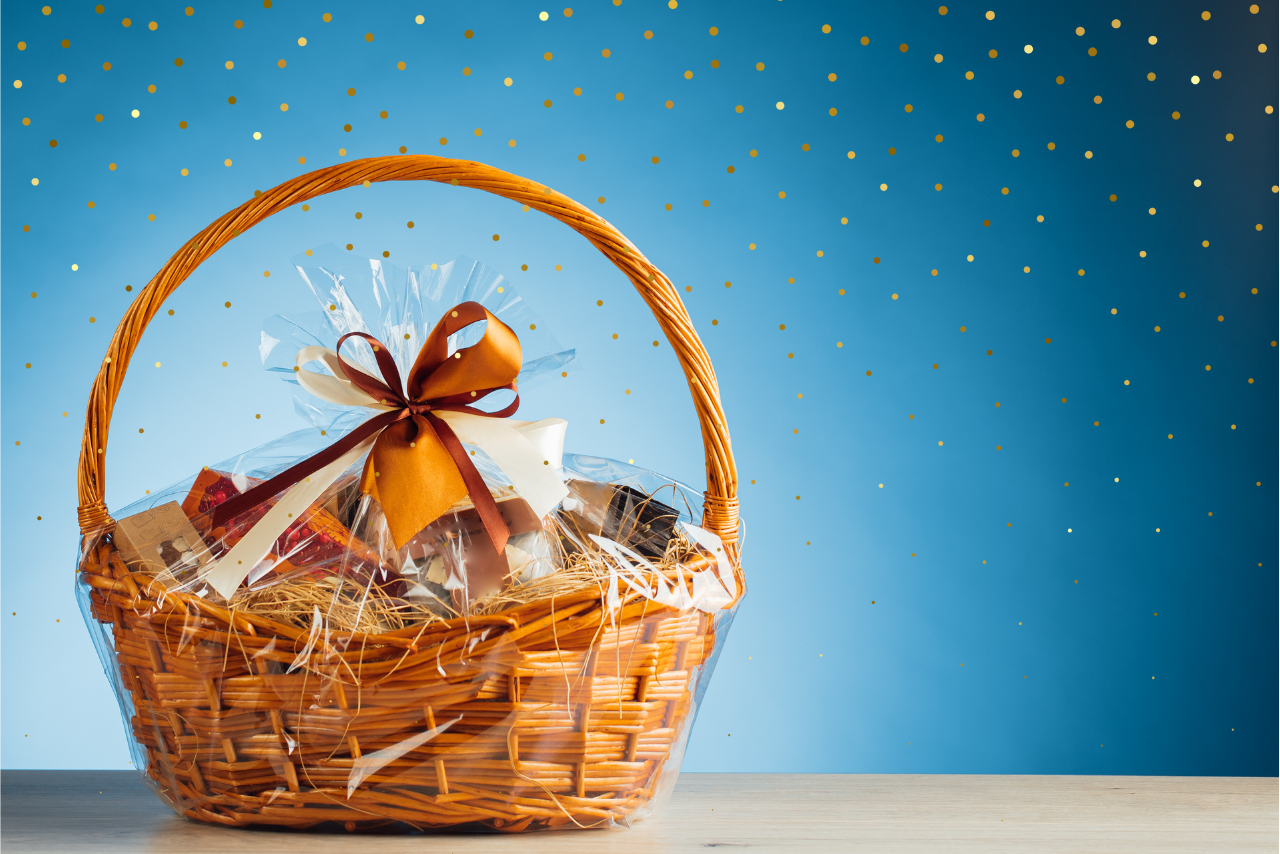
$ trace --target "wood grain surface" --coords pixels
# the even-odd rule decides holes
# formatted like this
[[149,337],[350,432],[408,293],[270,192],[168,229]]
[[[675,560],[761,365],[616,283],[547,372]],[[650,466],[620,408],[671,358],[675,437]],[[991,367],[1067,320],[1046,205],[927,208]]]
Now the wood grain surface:
[[594,852],[691,852],[718,849],[764,852],[1277,852],[1278,782],[1276,778],[713,774],[684,774],[664,812],[627,830],[547,833],[526,835],[365,836],[225,829],[178,819],[143,787],[137,773],[114,771],[6,771],[0,774],[0,847],[6,852],[170,852],[174,854],[293,852],[324,854],[331,852],[519,852],[523,854]]

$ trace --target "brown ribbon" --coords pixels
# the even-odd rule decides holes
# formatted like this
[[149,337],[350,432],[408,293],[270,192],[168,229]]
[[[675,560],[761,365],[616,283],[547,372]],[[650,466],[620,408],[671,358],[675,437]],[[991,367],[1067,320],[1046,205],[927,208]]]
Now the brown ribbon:
[[[517,391],[516,381],[522,362],[522,351],[516,334],[476,301],[463,303],[446,312],[423,344],[404,387],[391,353],[376,338],[361,332],[346,333],[337,343],[337,360],[347,379],[375,400],[392,408],[366,421],[328,448],[216,507],[211,518],[214,528],[257,506],[334,461],[371,436],[377,436],[362,473],[361,490],[379,500],[397,549],[434,521],[465,496],[469,494],[498,553],[502,554],[510,532],[485,483],[454,431],[435,412],[452,411],[487,417],[506,418],[518,410],[519,396],[499,412],[485,412],[470,405],[503,388]],[[370,343],[384,382],[345,362],[339,354],[343,343],[354,336]],[[482,319],[489,322],[481,341],[449,356],[448,336]]]

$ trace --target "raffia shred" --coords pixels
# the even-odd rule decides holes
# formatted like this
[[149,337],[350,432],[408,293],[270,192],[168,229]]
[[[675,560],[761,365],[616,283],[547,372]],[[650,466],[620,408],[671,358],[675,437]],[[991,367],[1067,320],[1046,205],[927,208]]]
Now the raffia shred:
[[[341,582],[336,576],[320,577],[305,574],[259,589],[241,589],[231,600],[230,607],[233,612],[259,616],[302,629],[310,629],[317,608],[331,629],[344,632],[382,633],[437,622],[456,616],[445,603],[438,601],[431,605],[369,593],[357,585]],[[575,552],[564,558],[564,566],[551,574],[528,582],[513,584],[499,593],[478,599],[473,604],[471,613],[477,615],[497,615],[507,610],[535,602],[567,597],[589,589],[596,589],[602,598],[606,595],[611,566],[601,552]],[[661,576],[668,581],[678,576],[678,565],[706,561],[696,545],[678,533],[669,543],[663,558],[653,564]],[[641,570],[642,577],[653,575],[651,571]],[[650,578],[650,589],[656,587]]]
[[444,620],[428,607],[404,600],[375,595],[366,595],[365,591],[352,584],[343,584],[335,577],[317,578],[306,575],[261,589],[237,591],[230,604],[232,611],[260,616],[285,624],[305,629],[310,628],[316,608],[324,616],[328,626],[336,631],[381,633],[411,626]]

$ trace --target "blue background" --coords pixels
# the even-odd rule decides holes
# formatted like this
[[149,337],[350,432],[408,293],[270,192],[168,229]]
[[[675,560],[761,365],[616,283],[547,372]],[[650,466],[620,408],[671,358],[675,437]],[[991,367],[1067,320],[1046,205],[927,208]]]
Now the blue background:
[[[687,770],[1197,774],[1277,774],[1276,373],[1276,15],[1273,3],[1252,15],[1246,2],[1072,3],[995,6],[888,3],[575,0],[574,12],[529,2],[204,4],[57,3],[3,2],[2,294],[3,767],[125,767],[121,721],[74,605],[75,469],[87,392],[121,312],[188,236],[253,194],[312,168],[398,150],[480,160],[546,183],[602,211],[677,283],[718,369],[739,465],[749,590],[689,747]],[[300,427],[287,387],[262,370],[255,351],[263,318],[314,307],[288,259],[327,242],[404,267],[470,255],[507,274],[578,358],[574,372],[525,396],[522,418],[568,417],[570,450],[626,459],[702,487],[700,434],[674,357],[623,276],[563,225],[492,196],[438,185],[382,185],[327,196],[272,218],[222,249],[171,298],[142,341],[117,406],[108,456],[108,506],[117,509],[208,464]]]

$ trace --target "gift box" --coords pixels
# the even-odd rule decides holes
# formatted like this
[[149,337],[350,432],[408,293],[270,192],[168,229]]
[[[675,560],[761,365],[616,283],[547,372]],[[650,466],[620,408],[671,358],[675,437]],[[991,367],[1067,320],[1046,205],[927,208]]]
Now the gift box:
[[[249,570],[245,580],[252,585],[269,572],[283,577],[305,572],[320,577],[335,574],[361,579],[380,586],[403,590],[403,582],[384,565],[379,555],[351,533],[338,519],[341,503],[353,478],[339,486],[323,505],[310,508],[290,524],[275,540],[271,552]],[[181,506],[182,514],[201,530],[202,538],[216,557],[221,557],[264,517],[275,502],[275,497],[215,527],[211,517],[218,506],[262,483],[260,479],[241,476],[206,467],[197,476]]]
[[182,583],[179,579],[191,579],[210,563],[213,558],[202,536],[192,524],[190,518],[176,502],[167,502],[151,509],[123,518],[117,523],[113,538],[121,558],[134,571],[154,576],[174,584]]
[[[199,234],[170,261],[127,311],[92,390],[80,468],[81,547],[75,592],[121,709],[133,762],[149,787],[181,816],[228,826],[276,825],[294,828],[537,830],[625,825],[657,809],[674,784],[697,706],[745,587],[738,544],[736,473],[715,374],[670,281],[596,213],[539,184],[475,163],[414,155],[357,161],[295,178],[250,200]],[[559,219],[589,238],[625,275],[654,310],[684,370],[703,432],[708,468],[704,493],[631,464],[565,452],[566,421],[512,418],[540,377],[562,375],[571,358],[502,276],[466,259],[397,273],[377,258],[355,271],[337,251],[309,251],[295,263],[322,308],[313,316],[272,319],[259,334],[264,364],[292,384],[297,411],[313,425],[230,459],[110,515],[102,501],[110,412],[138,336],[165,299],[210,253],[270,214],[324,192],[387,179],[440,181],[490,191]]]

